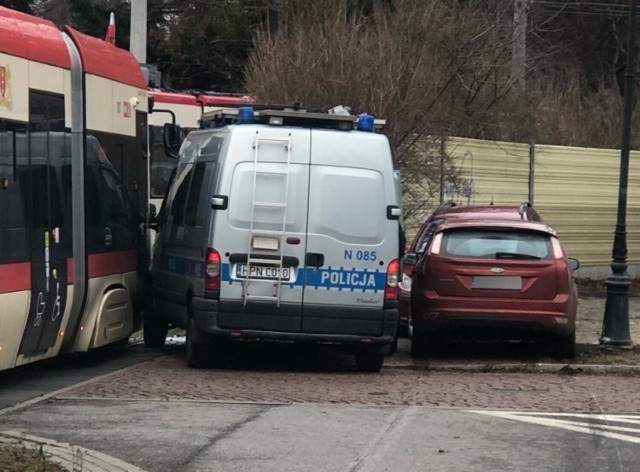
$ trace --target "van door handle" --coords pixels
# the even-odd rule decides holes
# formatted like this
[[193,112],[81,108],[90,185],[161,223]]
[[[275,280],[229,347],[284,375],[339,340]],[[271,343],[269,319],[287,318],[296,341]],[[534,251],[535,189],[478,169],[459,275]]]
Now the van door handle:
[[308,267],[320,267],[324,265],[324,255],[320,253],[307,253],[305,259],[305,265]]

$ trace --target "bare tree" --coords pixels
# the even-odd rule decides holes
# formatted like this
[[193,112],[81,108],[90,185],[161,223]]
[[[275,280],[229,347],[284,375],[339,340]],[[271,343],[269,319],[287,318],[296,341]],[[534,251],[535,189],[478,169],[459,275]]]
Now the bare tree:
[[374,13],[366,15],[348,0],[330,0],[326,2],[300,2],[280,12],[277,30],[262,28],[257,33],[245,73],[246,89],[264,101],[284,103],[302,102],[308,107],[326,109],[337,104],[350,105],[356,113],[371,112],[388,120],[386,132],[391,141],[397,166],[403,171],[406,194],[417,194],[410,200],[418,202],[408,213],[437,202],[442,180],[456,186],[456,171],[441,151],[439,137],[457,130],[478,134],[490,110],[502,99],[513,85],[510,78],[511,50],[510,12],[507,8],[479,9],[480,0],[470,0],[466,2],[399,0],[383,7],[378,3]]

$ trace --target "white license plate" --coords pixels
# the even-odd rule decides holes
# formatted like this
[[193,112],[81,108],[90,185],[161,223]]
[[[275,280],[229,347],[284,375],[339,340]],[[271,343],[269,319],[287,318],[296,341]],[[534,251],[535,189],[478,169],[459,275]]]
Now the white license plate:
[[[250,268],[249,278],[260,279],[277,280],[290,281],[292,272],[290,267],[264,266],[252,265]],[[236,278],[247,278],[247,265],[236,265]]]
[[475,276],[472,280],[472,288],[477,289],[511,290],[522,290],[522,282],[521,277],[517,276]]

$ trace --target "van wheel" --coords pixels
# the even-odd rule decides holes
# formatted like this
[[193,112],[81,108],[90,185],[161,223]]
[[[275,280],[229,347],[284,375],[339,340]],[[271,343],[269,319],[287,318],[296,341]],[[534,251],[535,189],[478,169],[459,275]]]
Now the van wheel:
[[210,360],[210,350],[208,345],[196,341],[198,336],[196,332],[195,321],[191,317],[188,322],[186,333],[186,358],[188,366],[192,368],[203,368],[208,367]]
[[575,330],[573,333],[567,336],[557,337],[553,342],[552,349],[553,347],[553,357],[563,359],[571,359],[575,358],[576,353],[575,340]]
[[398,335],[397,333],[394,339],[390,344],[389,355],[392,355],[396,353],[398,348]]
[[145,305],[143,315],[143,336],[145,346],[149,348],[160,348],[164,346],[168,330],[168,323],[161,319],[160,318],[155,311],[154,304],[154,300],[151,294],[149,292]]
[[355,359],[357,370],[361,372],[367,372],[372,373],[379,372],[383,366],[384,360],[384,352],[368,351],[358,351],[355,355]]

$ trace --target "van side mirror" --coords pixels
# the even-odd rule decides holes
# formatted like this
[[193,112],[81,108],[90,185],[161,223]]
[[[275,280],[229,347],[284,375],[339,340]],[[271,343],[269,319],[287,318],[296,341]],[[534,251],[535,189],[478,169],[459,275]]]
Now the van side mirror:
[[568,264],[571,271],[574,271],[580,268],[580,265],[578,259],[569,257],[568,260]]
[[163,129],[163,133],[165,154],[169,157],[176,159],[179,157],[179,151],[181,143],[181,129],[179,125],[171,123],[165,123]]

